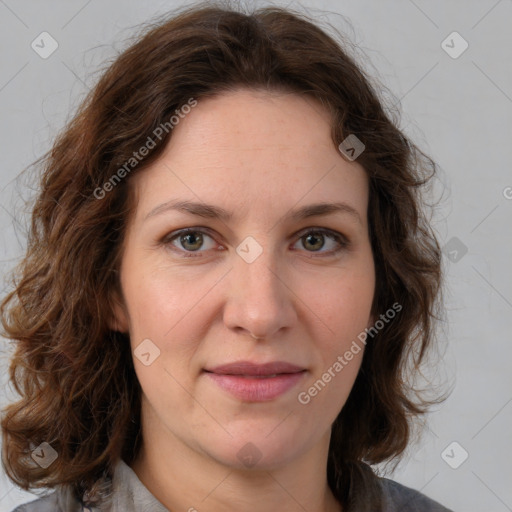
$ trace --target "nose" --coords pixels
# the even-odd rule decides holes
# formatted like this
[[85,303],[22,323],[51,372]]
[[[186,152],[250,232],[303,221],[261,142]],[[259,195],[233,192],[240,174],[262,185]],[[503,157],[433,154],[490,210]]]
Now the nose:
[[277,264],[276,259],[270,252],[264,250],[257,259],[249,263],[235,253],[233,267],[227,276],[228,282],[226,304],[224,310],[224,324],[231,330],[258,338],[269,339],[275,338],[282,331],[292,328],[297,320],[296,306],[298,298],[293,292],[293,285],[291,281],[290,274],[285,272],[283,268]]

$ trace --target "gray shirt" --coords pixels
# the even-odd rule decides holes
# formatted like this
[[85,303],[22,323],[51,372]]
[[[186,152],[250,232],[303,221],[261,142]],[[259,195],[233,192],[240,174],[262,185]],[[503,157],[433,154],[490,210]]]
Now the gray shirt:
[[[120,459],[115,468],[112,483],[112,499],[99,508],[91,509],[82,506],[72,495],[68,488],[61,488],[47,496],[17,507],[13,512],[169,512],[149,491],[139,479],[135,473],[124,461]],[[453,512],[417,491],[385,478],[379,478],[383,490],[384,500],[384,512]]]

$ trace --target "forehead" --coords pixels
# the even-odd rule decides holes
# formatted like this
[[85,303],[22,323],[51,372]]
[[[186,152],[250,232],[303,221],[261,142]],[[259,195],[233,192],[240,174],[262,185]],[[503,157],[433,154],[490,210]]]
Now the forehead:
[[262,215],[283,208],[290,208],[303,203],[351,201],[362,217],[365,216],[367,200],[367,176],[363,168],[355,162],[349,162],[342,157],[331,139],[331,119],[328,111],[316,100],[296,94],[246,90],[237,91],[198,101],[197,106],[174,127],[171,138],[159,159],[149,167],[134,177],[141,214],[145,215],[158,204],[173,199],[179,199],[219,204],[232,211],[246,213],[256,207]]
[[204,147],[210,153],[214,147],[218,157],[227,156],[243,160],[248,155],[257,155],[261,158],[281,152],[299,155],[307,153],[312,150],[324,150],[333,146],[330,136],[330,114],[316,99],[288,92],[274,92],[258,90],[240,89],[211,98],[199,100],[197,106],[174,129],[167,150],[176,152],[175,147],[190,148],[200,152]]

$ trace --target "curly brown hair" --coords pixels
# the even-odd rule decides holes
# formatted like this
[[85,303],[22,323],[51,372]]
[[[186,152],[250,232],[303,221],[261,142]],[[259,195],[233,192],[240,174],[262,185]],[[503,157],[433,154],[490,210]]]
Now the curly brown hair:
[[[342,505],[349,511],[365,496],[372,511],[380,510],[377,477],[369,465],[399,458],[411,438],[411,420],[422,415],[433,402],[419,396],[407,378],[410,361],[417,370],[434,338],[434,326],[441,310],[441,250],[425,212],[422,191],[436,172],[436,164],[399,130],[396,111],[387,107],[371,80],[349,53],[350,43],[336,31],[339,41],[303,14],[272,6],[249,12],[209,2],[188,7],[149,28],[108,67],[47,154],[36,162],[42,169],[39,191],[33,207],[26,254],[14,273],[13,288],[0,305],[4,336],[17,344],[10,365],[10,379],[20,399],[4,408],[2,461],[9,478],[22,489],[69,486],[80,501],[110,475],[119,457],[131,464],[140,446],[140,387],[134,369],[128,336],[109,328],[116,298],[121,296],[119,274],[125,229],[134,208],[131,177],[156,161],[173,133],[169,129],[144,159],[98,199],[99,191],[164,122],[191,98],[198,100],[241,88],[285,91],[316,98],[332,114],[331,138],[336,147],[351,133],[365,143],[365,150],[357,159],[369,175],[369,230],[376,271],[376,288],[371,312],[377,317],[395,301],[403,307],[399,315],[368,341],[360,371],[346,403],[333,424],[327,468],[329,486]],[[32,463],[29,453],[42,442],[49,442],[59,456],[47,470]]]

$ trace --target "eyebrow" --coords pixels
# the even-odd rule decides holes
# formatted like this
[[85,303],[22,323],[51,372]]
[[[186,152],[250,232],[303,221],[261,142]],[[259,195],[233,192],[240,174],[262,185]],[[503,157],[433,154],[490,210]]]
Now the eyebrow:
[[[219,219],[226,222],[233,218],[233,213],[228,211],[221,207],[200,202],[186,201],[173,201],[171,200],[156,207],[147,214],[144,219],[145,220],[168,211],[177,211],[205,218]],[[310,217],[323,216],[338,213],[344,213],[348,214],[362,224],[362,220],[357,210],[348,204],[343,202],[337,202],[335,203],[316,203],[292,210],[284,216],[285,220],[292,220],[299,221]]]

